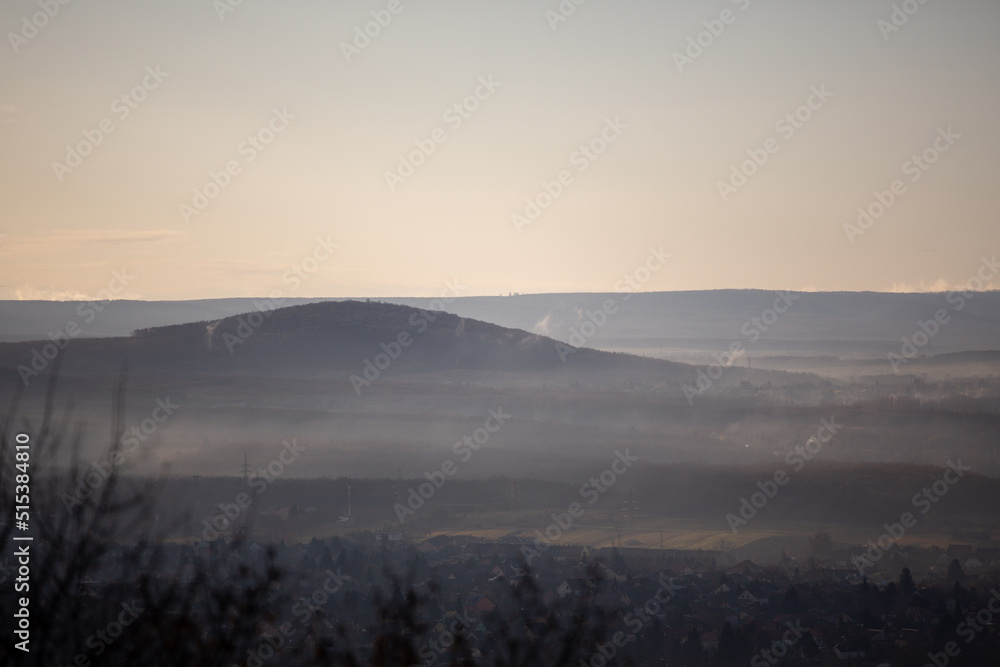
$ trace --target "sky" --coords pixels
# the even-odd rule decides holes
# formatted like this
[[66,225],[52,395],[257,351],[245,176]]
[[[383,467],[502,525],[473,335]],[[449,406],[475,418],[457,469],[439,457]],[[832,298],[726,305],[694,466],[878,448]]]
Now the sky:
[[964,285],[1000,248],[1000,123],[1000,3],[990,0],[689,1],[633,0],[363,0],[175,0],[168,2],[5,0],[0,11],[0,299],[135,298],[157,300],[260,296],[373,297],[617,291],[626,275],[646,291],[739,288],[810,290],[940,291]]

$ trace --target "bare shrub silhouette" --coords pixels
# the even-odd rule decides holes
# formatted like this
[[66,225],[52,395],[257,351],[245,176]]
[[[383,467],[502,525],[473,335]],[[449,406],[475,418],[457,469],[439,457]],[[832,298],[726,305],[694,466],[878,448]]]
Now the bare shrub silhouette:
[[[31,433],[31,492],[30,542],[14,542],[15,524],[0,524],[1,558],[7,569],[0,599],[5,619],[11,619],[18,595],[30,597],[30,651],[18,650],[13,632],[5,632],[0,642],[1,664],[88,667],[92,665],[205,666],[234,665],[420,665],[429,664],[517,666],[532,665],[574,665],[591,654],[610,623],[593,600],[602,583],[597,569],[589,568],[589,593],[572,601],[549,603],[526,565],[511,582],[508,603],[479,619],[486,632],[463,626],[443,652],[430,655],[426,646],[437,637],[425,611],[439,593],[435,581],[418,581],[413,568],[405,579],[387,567],[369,583],[369,600],[360,603],[363,628],[329,617],[321,607],[314,610],[304,633],[295,628],[286,641],[270,641],[286,627],[295,602],[280,584],[294,572],[294,566],[281,561],[276,546],[262,547],[239,537],[191,544],[173,542],[167,537],[190,521],[184,516],[153,532],[156,482],[124,479],[114,461],[121,445],[128,370],[123,366],[116,388],[111,413],[112,426],[104,481],[83,499],[73,495],[79,481],[94,466],[80,465],[81,428],[74,424],[72,405],[57,413],[58,368],[49,379],[41,423],[16,418],[21,393],[16,393],[0,430],[0,454],[3,458],[0,492],[5,519],[11,515],[15,477],[10,464],[17,433]],[[10,567],[15,544],[30,544],[30,591],[15,594]],[[71,462],[64,470],[54,465],[65,447]],[[342,595],[336,604],[359,606],[356,599]]]
[[[72,406],[56,416],[55,403],[58,373],[54,372],[49,381],[41,423],[18,425],[16,416],[21,394],[18,390],[3,425],[0,452],[4,462],[0,485],[5,517],[9,515],[15,480],[11,462],[16,433],[31,433],[30,542],[13,542],[14,523],[0,526],[4,562],[9,565],[15,545],[29,545],[30,571],[29,590],[17,594],[9,581],[0,594],[6,618],[11,618],[16,597],[28,596],[31,634],[27,652],[16,648],[14,633],[4,633],[0,646],[3,664],[34,665],[204,665],[239,664],[246,646],[259,639],[262,625],[267,622],[265,603],[279,574],[270,556],[251,564],[241,561],[241,542],[221,543],[202,556],[166,543],[150,532],[154,482],[123,483],[114,461],[121,445],[127,371],[123,367],[115,393],[105,479],[84,500],[73,500],[78,479],[90,471],[80,463],[81,430],[73,425]],[[71,463],[64,473],[45,474],[63,448],[69,448]]]

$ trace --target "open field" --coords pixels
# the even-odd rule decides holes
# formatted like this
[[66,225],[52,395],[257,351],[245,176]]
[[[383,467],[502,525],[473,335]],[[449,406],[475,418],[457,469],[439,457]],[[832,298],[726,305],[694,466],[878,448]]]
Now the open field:
[[[629,530],[618,511],[601,508],[588,510],[566,530],[550,529],[555,523],[552,511],[536,510],[454,513],[445,520],[435,520],[417,530],[382,520],[325,523],[282,527],[278,536],[284,539],[305,541],[313,537],[346,536],[359,531],[371,531],[382,534],[401,533],[407,540],[418,541],[440,535],[463,535],[495,542],[533,541],[548,529],[555,545],[598,547],[622,546],[636,548],[693,551],[698,550],[732,552],[731,558],[751,558],[760,563],[776,562],[783,553],[804,558],[810,556],[809,539],[821,531],[827,533],[836,548],[860,550],[862,544],[876,540],[886,531],[881,524],[846,524],[797,521],[754,520],[736,534],[729,530],[724,521],[662,517],[639,517]],[[900,547],[947,547],[953,543],[972,544],[978,547],[1000,547],[1000,539],[995,535],[989,539],[970,539],[966,536],[956,537],[952,523],[928,520],[913,527],[899,541]]]

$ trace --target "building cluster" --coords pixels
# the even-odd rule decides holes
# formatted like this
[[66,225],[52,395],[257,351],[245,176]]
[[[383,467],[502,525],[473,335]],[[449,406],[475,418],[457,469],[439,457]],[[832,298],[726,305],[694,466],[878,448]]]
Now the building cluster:
[[[248,664],[296,664],[293,657],[346,649],[363,660],[371,657],[385,633],[397,632],[412,644],[420,665],[449,664],[449,653],[460,650],[475,660],[490,656],[503,642],[544,643],[554,627],[563,632],[584,664],[752,664],[861,664],[923,665],[933,655],[961,655],[967,665],[1000,649],[993,616],[1000,610],[999,551],[955,544],[947,549],[897,549],[869,573],[850,567],[847,551],[801,561],[788,557],[766,566],[719,551],[551,546],[526,563],[527,542],[513,537],[504,542],[441,535],[416,543],[371,532],[304,543],[208,542],[159,544],[147,558],[136,558],[132,547],[111,547],[90,567],[73,594],[111,612],[123,602],[118,592],[142,581],[161,591],[193,584],[230,592],[263,584],[247,573],[261,573],[275,565],[280,576],[265,582],[265,613],[259,626],[259,640],[248,648]],[[212,621],[197,601],[184,610],[208,626]]]

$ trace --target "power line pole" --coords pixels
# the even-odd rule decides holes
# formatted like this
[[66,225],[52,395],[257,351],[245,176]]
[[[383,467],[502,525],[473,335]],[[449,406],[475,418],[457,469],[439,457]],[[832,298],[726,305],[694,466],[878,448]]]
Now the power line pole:
[[245,453],[244,459],[244,463],[241,467],[243,471],[245,484],[249,485],[249,479],[250,467],[248,463],[247,454]]
[[624,507],[624,517],[628,530],[627,532],[631,534],[631,538],[634,542],[635,538],[634,520],[638,512],[638,506],[637,501],[634,500],[632,490],[630,486],[629,494],[629,498]]

